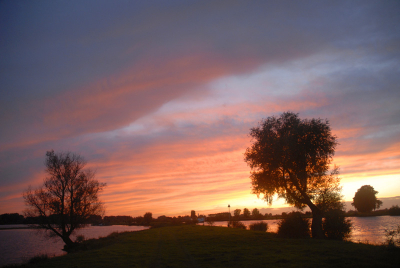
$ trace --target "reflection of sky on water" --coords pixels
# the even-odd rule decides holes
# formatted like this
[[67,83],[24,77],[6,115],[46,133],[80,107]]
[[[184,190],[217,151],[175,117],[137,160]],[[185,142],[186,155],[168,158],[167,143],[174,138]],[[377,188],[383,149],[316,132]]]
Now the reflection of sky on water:
[[352,221],[353,225],[351,239],[354,242],[366,242],[372,244],[380,244],[384,243],[386,239],[385,234],[385,230],[391,230],[396,229],[399,224],[400,226],[400,217],[396,216],[382,216],[378,217],[354,217],[350,218]]
[[[64,254],[62,250],[64,245],[60,238],[56,238],[48,239],[39,231],[31,229],[13,229],[9,230],[0,230],[0,267],[7,264],[26,262],[33,257],[42,254],[46,254],[50,256],[56,256]],[[128,226],[116,225],[114,226],[92,226],[79,230],[76,235],[84,235],[86,239],[103,237],[115,232],[136,231],[146,229],[148,227],[136,226]],[[72,236],[74,241],[76,236]],[[8,228],[13,226],[7,225]],[[3,226],[1,227],[5,228],[7,227]]]

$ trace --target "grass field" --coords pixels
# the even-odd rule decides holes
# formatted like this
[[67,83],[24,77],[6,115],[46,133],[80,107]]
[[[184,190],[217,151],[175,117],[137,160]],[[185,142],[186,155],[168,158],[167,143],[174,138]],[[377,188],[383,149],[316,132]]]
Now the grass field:
[[220,227],[196,226],[186,225],[151,229],[143,231],[129,233],[115,234],[107,238],[88,241],[86,245],[88,249],[37,263],[31,267],[88,267],[92,268],[101,267],[336,267],[399,267],[400,261],[400,249],[389,249],[385,247],[347,242],[306,239],[287,239],[277,238],[275,233],[269,233]]

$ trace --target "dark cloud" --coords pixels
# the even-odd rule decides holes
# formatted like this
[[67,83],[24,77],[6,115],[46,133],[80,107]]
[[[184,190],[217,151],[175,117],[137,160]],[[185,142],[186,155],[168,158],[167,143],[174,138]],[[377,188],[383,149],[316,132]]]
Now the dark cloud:
[[[329,3],[317,1],[294,3],[285,1],[258,3],[235,3],[222,1],[161,4],[127,4],[123,2],[113,3],[105,1],[85,1],[81,4],[66,2],[36,4],[16,1],[3,3],[2,26],[2,74],[0,78],[2,86],[2,120],[9,130],[4,132],[2,140],[12,143],[15,139],[37,142],[38,137],[53,138],[52,133],[59,137],[108,130],[124,125],[152,111],[166,102],[188,91],[195,90],[198,83],[204,83],[227,73],[245,72],[262,64],[291,60],[329,49],[383,48],[399,36],[396,26],[399,19],[396,13],[396,2],[341,2]],[[145,67],[151,80],[155,77],[164,80],[169,73],[159,76],[160,68],[170,68],[170,61],[185,61],[192,55],[213,59],[206,63],[196,60],[180,67],[198,72],[219,64],[220,71],[214,75],[196,78],[189,84],[182,85],[179,81],[170,81],[170,87],[162,83],[146,88],[146,92],[127,92],[106,105],[88,100],[87,95],[106,93],[115,94],[115,88],[99,85],[102,89],[89,89],[84,86],[113,75],[117,81],[119,73],[129,71],[135,74]],[[50,126],[45,117],[54,113],[62,114],[60,121],[70,118],[83,123],[77,125],[67,122],[67,127]],[[89,106],[101,111],[86,118],[74,118],[70,110],[86,113]],[[64,91],[78,91],[65,98]],[[27,130],[39,127],[43,130],[36,133]],[[131,81],[130,87],[137,87],[137,82]],[[398,52],[393,42],[391,50]]]

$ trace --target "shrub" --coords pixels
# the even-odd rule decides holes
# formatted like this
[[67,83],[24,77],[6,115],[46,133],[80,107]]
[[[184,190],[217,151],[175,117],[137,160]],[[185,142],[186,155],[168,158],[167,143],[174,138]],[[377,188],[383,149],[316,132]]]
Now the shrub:
[[39,263],[40,262],[45,261],[49,258],[47,254],[42,254],[35,256],[31,258],[28,262],[30,265]]
[[261,222],[254,223],[249,225],[249,229],[255,231],[262,231],[266,232],[268,229],[268,224],[264,222],[260,221]]
[[400,208],[397,204],[396,206],[393,205],[389,210],[389,215],[394,216],[399,216],[400,214]]
[[308,219],[302,217],[302,214],[299,212],[292,212],[288,214],[287,214],[286,218],[282,219],[278,224],[278,234],[280,237],[293,238],[303,238],[310,237],[310,224]]
[[75,240],[76,243],[81,243],[85,241],[85,236],[83,235],[78,235]]
[[396,228],[398,229],[390,230],[385,230],[386,241],[386,245],[390,247],[393,247],[400,246],[400,225]]
[[208,217],[207,216],[206,221],[209,226],[213,226],[215,222],[216,221],[212,218],[214,217]]
[[242,222],[238,221],[230,221],[228,227],[235,228],[243,229],[247,229],[247,228]]
[[339,209],[335,209],[337,210],[332,210],[328,211],[325,215],[325,218],[322,225],[323,230],[325,234],[328,239],[343,240],[349,237],[350,236],[351,228],[352,224],[350,220],[345,218],[344,211],[343,211]]

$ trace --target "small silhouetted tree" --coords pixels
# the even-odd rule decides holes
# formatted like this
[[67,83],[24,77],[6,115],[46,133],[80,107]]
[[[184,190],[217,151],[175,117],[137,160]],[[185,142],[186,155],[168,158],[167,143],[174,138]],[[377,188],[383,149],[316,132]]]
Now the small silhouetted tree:
[[46,159],[45,163],[47,176],[44,180],[43,186],[35,190],[29,188],[23,195],[27,208],[25,212],[25,217],[38,217],[39,221],[38,226],[47,231],[50,236],[58,236],[63,240],[66,245],[64,249],[68,251],[74,246],[74,242],[70,238],[74,231],[85,226],[92,215],[102,215],[104,212],[103,204],[98,200],[98,194],[104,187],[106,183],[101,183],[94,179],[94,173],[90,170],[84,168],[86,163],[82,157],[78,155],[70,153],[61,153],[57,154],[53,151],[46,152]]
[[285,112],[279,117],[273,116],[261,121],[257,127],[251,129],[250,135],[254,143],[245,151],[245,160],[250,167],[253,192],[258,196],[262,195],[267,202],[271,204],[275,195],[286,200],[290,204],[301,209],[307,206],[311,209],[313,217],[312,224],[312,238],[323,238],[322,221],[323,211],[315,205],[315,200],[319,194],[319,190],[329,185],[327,180],[331,164],[337,143],[336,138],[332,133],[328,121],[320,119],[300,119],[297,113]]
[[373,187],[369,185],[365,185],[358,189],[354,196],[352,206],[353,206],[360,212],[370,212],[378,208],[382,205],[382,201],[381,201],[376,198],[377,191],[375,191]]
[[316,189],[316,194],[314,202],[323,214],[329,211],[334,210],[344,210],[344,203],[342,202],[343,196],[341,195],[342,187],[340,186],[339,169],[336,165],[328,176],[327,174],[324,181],[321,185],[320,188]]
[[241,209],[235,209],[234,212],[234,216],[235,218],[239,218],[240,217]]
[[335,167],[331,174],[326,177],[325,185],[318,189],[319,193],[315,201],[316,205],[322,212],[324,217],[322,227],[325,235],[328,239],[343,240],[350,236],[351,228],[352,225],[351,220],[345,218],[344,203],[342,202],[342,198],[341,192],[342,188],[339,183],[340,179],[338,176],[339,172],[337,167]]
[[152,213],[150,212],[146,212],[143,217],[144,225],[150,225],[151,222],[153,218],[152,217]]
[[255,220],[256,219],[262,218],[262,216],[258,209],[256,208],[255,207],[252,211],[252,216]]
[[343,240],[349,237],[351,232],[351,227],[352,225],[351,220],[345,218],[345,213],[343,210],[339,209],[333,209],[324,213],[325,217],[323,221],[323,229],[325,234],[328,239]]
[[244,208],[243,212],[243,216],[246,218],[250,217],[250,210],[246,208]]

